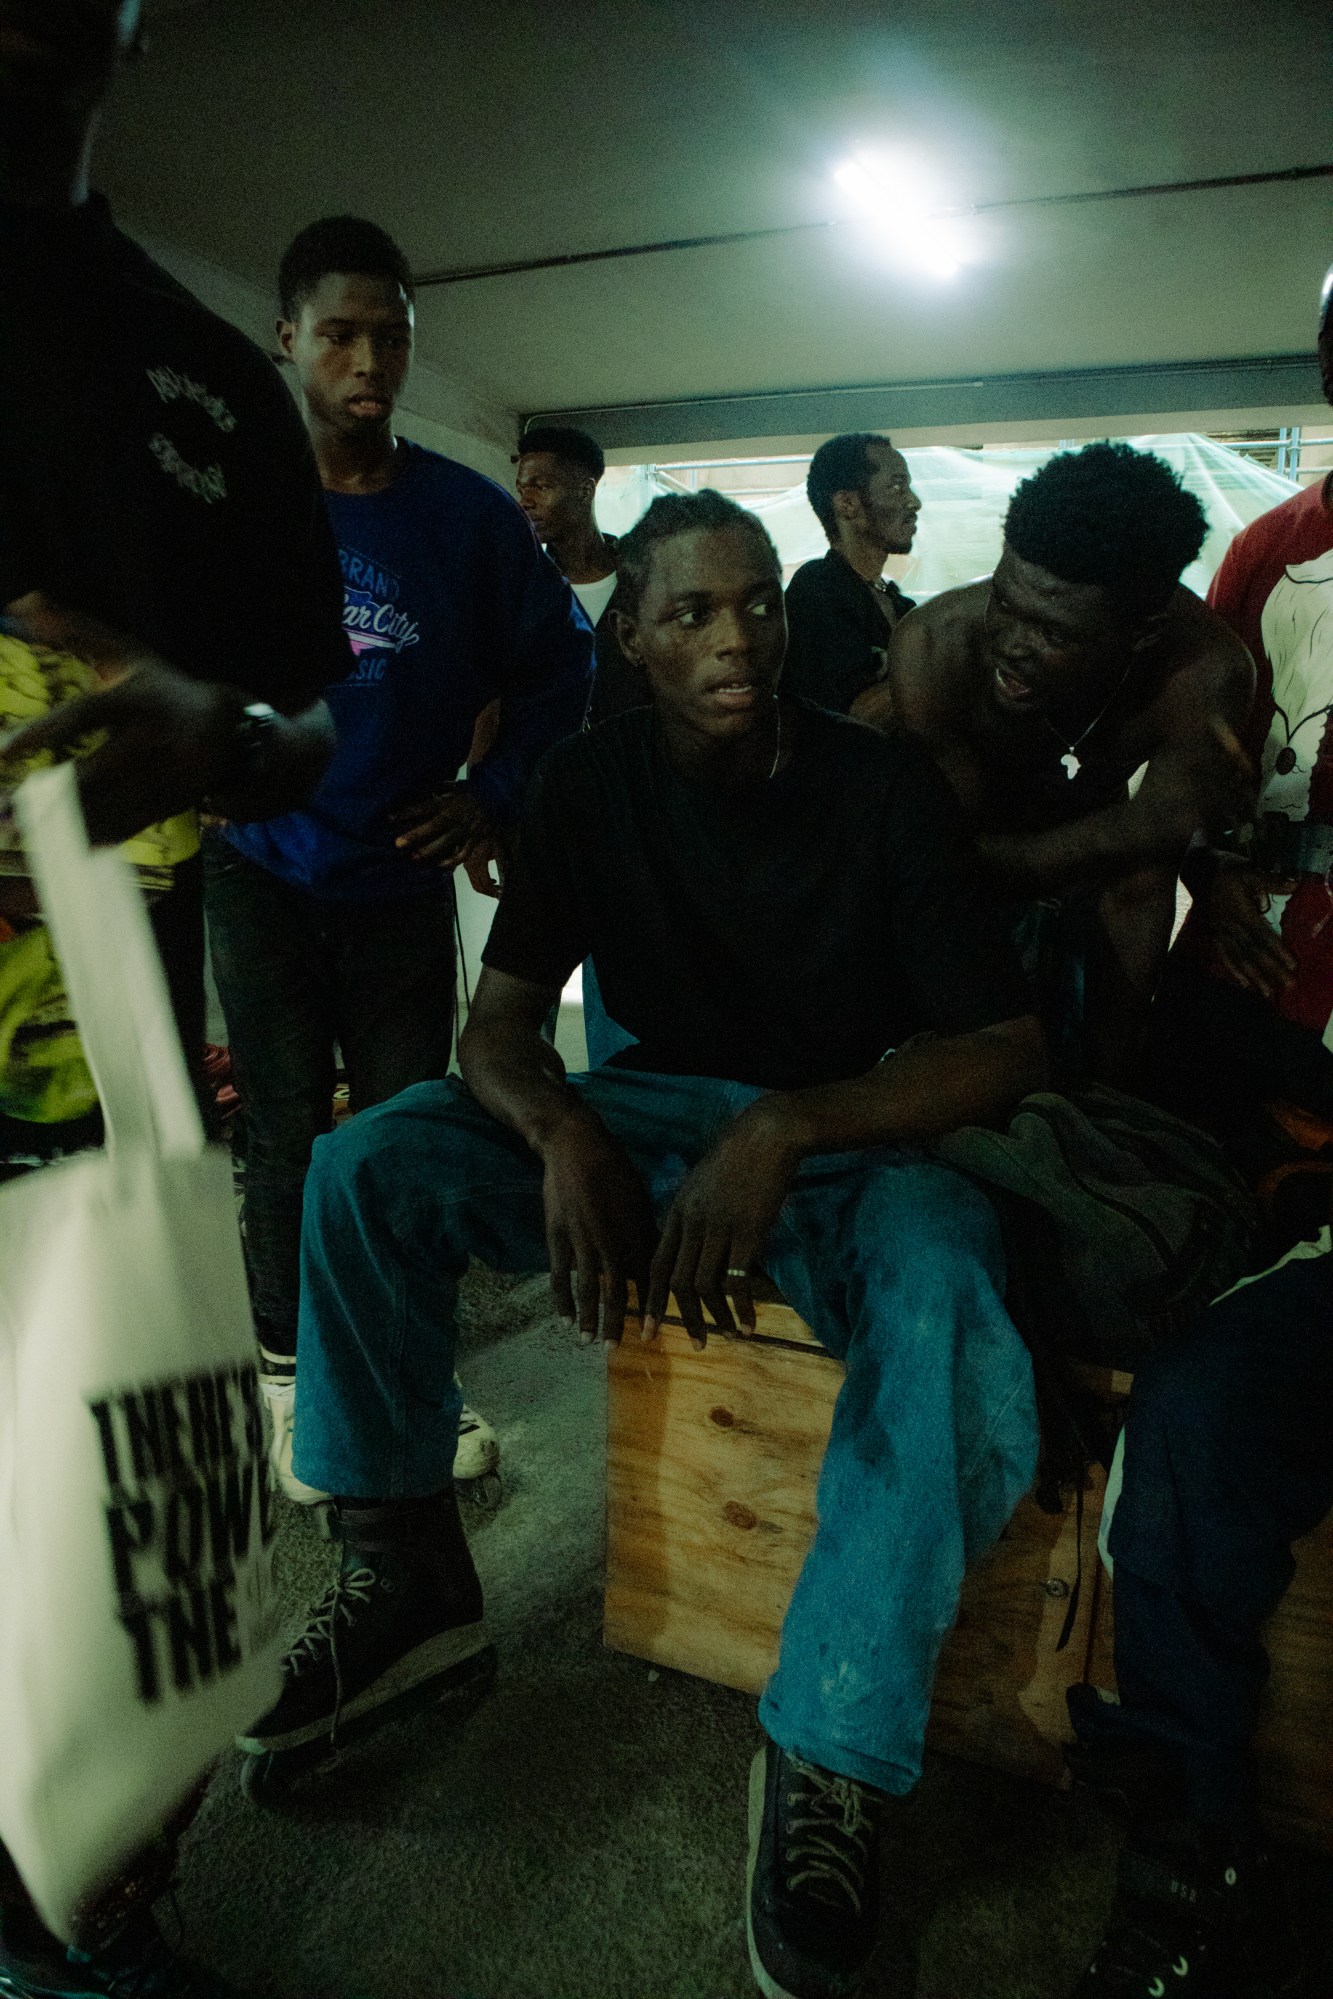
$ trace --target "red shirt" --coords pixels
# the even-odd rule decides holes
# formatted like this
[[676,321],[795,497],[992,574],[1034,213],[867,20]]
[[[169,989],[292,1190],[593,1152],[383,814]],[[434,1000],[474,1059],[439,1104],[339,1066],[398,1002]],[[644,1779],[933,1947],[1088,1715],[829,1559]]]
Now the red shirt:
[[[1233,542],[1211,585],[1208,601],[1231,625],[1253,654],[1259,680],[1246,744],[1260,769],[1260,812],[1282,812],[1292,819],[1333,825],[1333,480],[1326,480],[1292,497],[1245,528]],[[1313,1029],[1333,1048],[1333,879],[1306,874],[1291,897],[1273,899],[1272,918],[1298,965],[1297,978],[1278,1004],[1280,1013]]]

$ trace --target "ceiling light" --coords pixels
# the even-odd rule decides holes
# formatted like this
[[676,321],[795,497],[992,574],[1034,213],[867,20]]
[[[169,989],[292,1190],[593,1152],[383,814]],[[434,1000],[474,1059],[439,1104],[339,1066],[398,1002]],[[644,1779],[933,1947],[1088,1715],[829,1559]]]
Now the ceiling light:
[[967,246],[956,216],[940,211],[945,206],[931,195],[919,170],[912,163],[885,155],[862,151],[840,164],[833,174],[853,210],[890,252],[941,279],[953,278],[967,259]]

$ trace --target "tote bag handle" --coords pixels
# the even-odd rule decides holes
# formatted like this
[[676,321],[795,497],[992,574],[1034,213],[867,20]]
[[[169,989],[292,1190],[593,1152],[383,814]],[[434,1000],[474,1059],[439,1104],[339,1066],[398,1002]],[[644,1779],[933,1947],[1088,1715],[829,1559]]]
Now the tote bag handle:
[[203,1125],[183,1057],[165,980],[142,895],[130,867],[114,849],[93,850],[89,844],[72,763],[32,773],[14,793],[14,807],[41,908],[48,924],[88,1066],[98,1090],[110,1153],[135,1149],[162,1157],[198,1155],[206,1144]]

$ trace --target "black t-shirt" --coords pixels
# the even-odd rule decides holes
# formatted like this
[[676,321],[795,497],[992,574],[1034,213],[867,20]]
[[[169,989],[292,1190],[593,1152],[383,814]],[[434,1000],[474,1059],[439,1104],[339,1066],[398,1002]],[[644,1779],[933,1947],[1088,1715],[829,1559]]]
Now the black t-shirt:
[[[273,365],[246,337],[205,309],[113,226],[105,203],[95,196],[80,209],[47,213],[0,205],[0,607],[33,590],[133,637],[186,673],[230,684],[289,712],[305,707],[350,669],[337,555],[311,450],[294,403]],[[198,861],[180,867],[176,884],[151,910],[187,1055],[198,1061],[203,1037],[203,934]]]
[[1024,1015],[1032,1006],[999,920],[979,881],[969,837],[949,787],[924,752],[800,702],[787,704],[793,756],[778,777],[728,794],[682,777],[665,760],[653,709],[630,711],[546,754],[525,799],[517,851],[483,958],[496,969],[540,985],[560,987],[583,957],[592,953],[607,1011],[639,1041],[621,1057],[626,1066],[792,1088],[854,1077],[918,1031],[965,1032]]
[[915,606],[893,581],[886,581],[882,594],[863,579],[837,551],[830,549],[825,556],[806,563],[795,572],[785,593],[788,639],[783,690],[840,713],[847,713],[858,695],[884,677],[891,625],[880,606],[881,594],[893,610],[895,622]]
[[43,214],[0,205],[0,603],[35,589],[138,638],[184,672],[235,685],[288,711],[306,705],[351,665],[343,630],[341,577],[313,458],[297,411],[275,368],[247,338],[209,312],[113,227],[105,204],[96,196],[77,211]]

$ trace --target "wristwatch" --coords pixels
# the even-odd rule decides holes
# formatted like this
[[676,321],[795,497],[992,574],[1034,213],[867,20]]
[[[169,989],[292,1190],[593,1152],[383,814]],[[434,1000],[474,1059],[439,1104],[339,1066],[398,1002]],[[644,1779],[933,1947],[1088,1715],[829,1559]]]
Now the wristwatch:
[[261,783],[264,776],[268,754],[281,718],[276,710],[267,702],[258,701],[243,704],[236,713],[228,746],[228,766],[225,777],[217,788],[201,801],[204,811],[226,817],[230,803]]
[[241,711],[234,728],[233,739],[238,775],[232,782],[245,786],[259,776],[280,719],[276,710],[268,703],[260,701],[246,704]]

